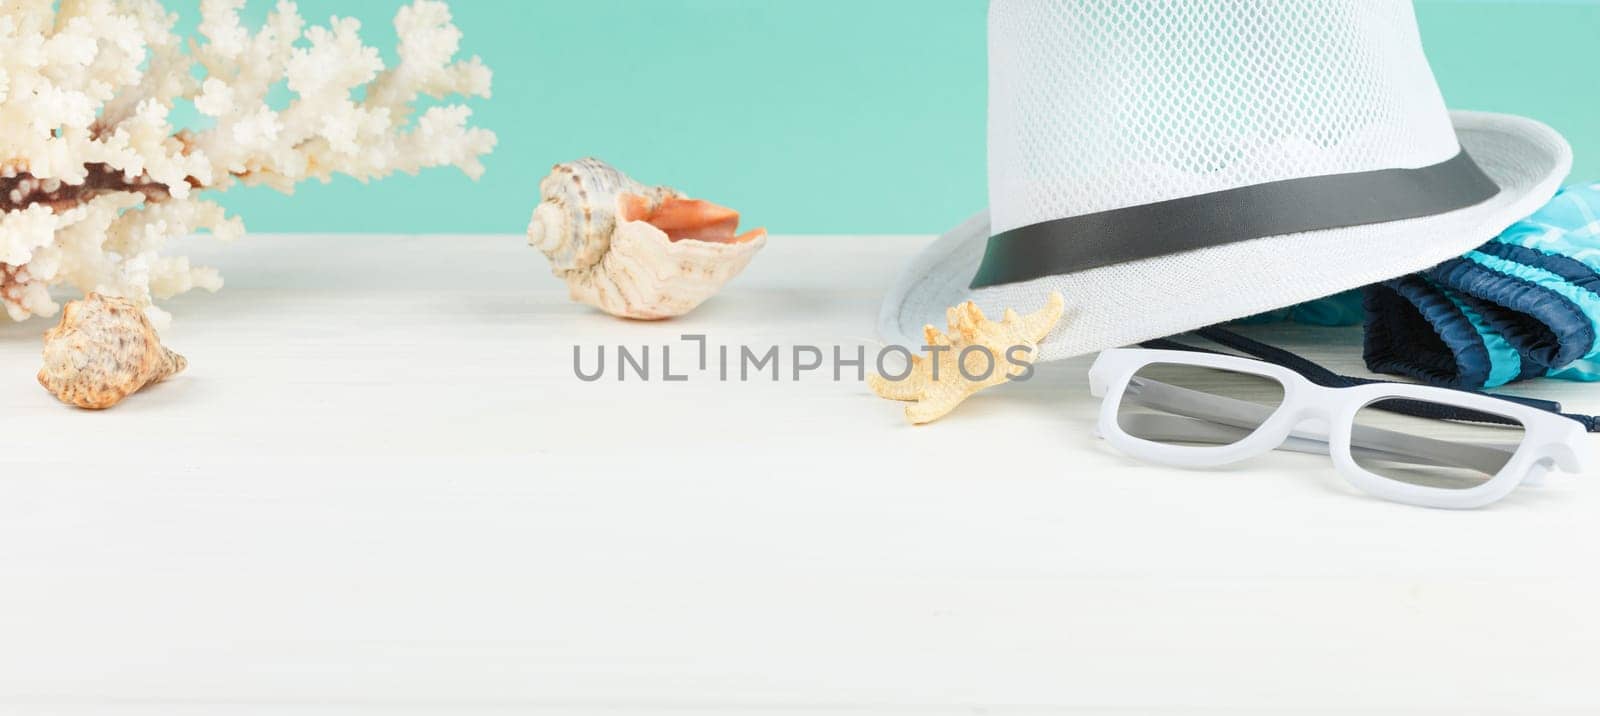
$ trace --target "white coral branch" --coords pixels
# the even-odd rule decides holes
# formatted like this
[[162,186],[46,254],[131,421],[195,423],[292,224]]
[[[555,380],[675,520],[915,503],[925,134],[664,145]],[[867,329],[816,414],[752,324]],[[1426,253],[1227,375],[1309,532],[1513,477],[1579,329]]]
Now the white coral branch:
[[[241,0],[203,0],[198,36],[185,45],[172,31],[177,18],[153,0],[0,0],[0,121],[0,304],[13,320],[56,311],[48,287],[62,285],[128,298],[161,319],[151,302],[195,288],[219,289],[217,272],[159,252],[168,240],[202,230],[227,239],[243,234],[243,225],[212,202],[196,198],[199,190],[224,190],[237,183],[264,184],[290,193],[298,182],[343,174],[365,181],[395,173],[452,165],[476,179],[496,141],[493,133],[469,126],[470,108],[448,103],[415,113],[419,98],[489,97],[491,74],[478,58],[456,61],[462,33],[453,25],[448,5],[437,0],[419,0],[397,11],[398,63],[386,68],[376,50],[363,44],[355,20],[334,18],[325,26],[308,27],[293,1],[280,0],[262,27],[250,29],[240,21]],[[180,100],[190,100],[209,126],[180,130],[171,124],[168,113]],[[292,95],[281,107],[269,100],[280,86]]]

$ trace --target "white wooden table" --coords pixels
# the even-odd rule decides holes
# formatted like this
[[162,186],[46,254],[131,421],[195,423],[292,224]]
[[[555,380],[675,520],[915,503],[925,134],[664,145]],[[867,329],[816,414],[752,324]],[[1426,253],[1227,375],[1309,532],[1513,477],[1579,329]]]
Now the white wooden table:
[[[688,382],[580,382],[572,370],[572,346],[674,344],[681,333],[705,333],[711,345],[857,345],[871,340],[879,292],[926,237],[779,237],[739,280],[693,315],[671,323],[624,323],[573,304],[521,237],[252,237],[228,247],[197,239],[185,250],[223,269],[228,288],[167,303],[177,320],[164,338],[192,361],[188,373],[103,414],[64,408],[33,383],[44,320],[0,329],[0,713],[232,714],[765,712],[1022,713],[1123,709],[1122,713],[1318,709],[1581,711],[1600,707],[1600,488],[1564,475],[1479,512],[1426,511],[1367,498],[1347,487],[1324,457],[1277,453],[1234,469],[1188,472],[1141,466],[1093,439],[1084,360],[1045,365],[1034,380],[984,393],[940,423],[914,429],[855,380],[721,382],[692,370]],[[1357,333],[1317,334],[1315,353],[1345,371],[1358,369]],[[1600,412],[1600,387],[1547,383],[1528,390]],[[1313,334],[1288,329],[1275,338],[1301,345]]]

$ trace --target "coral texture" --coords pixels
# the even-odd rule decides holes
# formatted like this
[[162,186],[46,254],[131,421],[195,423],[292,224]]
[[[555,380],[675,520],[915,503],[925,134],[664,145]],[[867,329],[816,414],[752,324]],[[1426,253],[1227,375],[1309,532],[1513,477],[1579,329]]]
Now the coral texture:
[[738,235],[739,212],[702,200],[691,199],[669,186],[645,186],[598,159],[589,158],[555,166],[541,183],[542,202],[535,208],[528,230],[530,244],[546,253],[555,275],[567,281],[571,298],[620,317],[654,321],[686,314],[709,298],[745,268],[767,239],[764,228]]
[[[224,190],[241,183],[291,192],[297,182],[343,174],[364,181],[398,172],[452,164],[476,179],[484,169],[478,159],[495,146],[493,133],[466,125],[471,110],[461,104],[442,104],[419,111],[417,99],[489,95],[490,71],[477,59],[453,61],[461,37],[444,2],[420,0],[398,11],[398,62],[386,69],[376,50],[361,44],[356,20],[334,18],[327,27],[307,27],[293,2],[280,1],[262,28],[250,30],[239,22],[243,0],[202,0],[199,36],[186,46],[172,30],[177,19],[156,0],[0,0],[0,304],[14,321],[55,312],[48,288],[60,284],[127,298],[160,323],[167,317],[151,302],[198,287],[216,291],[222,284],[216,271],[159,253],[168,240],[202,230],[226,240],[243,234],[242,223],[199,195],[206,190]],[[201,120],[196,128],[175,128],[168,116],[179,103],[191,103]]]
[[37,377],[41,385],[62,401],[82,408],[98,410],[111,407],[146,386],[163,380],[185,369],[188,363],[182,356],[162,346],[158,334],[142,310],[127,300],[90,293],[86,298],[68,303],[57,326],[46,332],[43,353],[44,364]]
[[1004,383],[1019,375],[1026,364],[1031,364],[1037,354],[1038,342],[1044,339],[1061,319],[1065,307],[1062,294],[1053,292],[1044,307],[1024,317],[1007,308],[999,322],[989,320],[971,300],[946,311],[950,332],[946,335],[930,324],[924,327],[926,345],[935,347],[932,357],[912,356],[910,373],[902,380],[893,380],[877,374],[868,377],[868,385],[879,397],[912,403],[905,407],[905,418],[913,424],[924,424],[941,418],[970,396],[986,388]]

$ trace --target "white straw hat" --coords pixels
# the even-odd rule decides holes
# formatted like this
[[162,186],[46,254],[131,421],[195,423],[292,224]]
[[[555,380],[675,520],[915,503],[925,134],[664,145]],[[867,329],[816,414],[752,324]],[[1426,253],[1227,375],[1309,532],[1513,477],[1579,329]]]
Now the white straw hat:
[[1481,245],[1550,199],[1571,166],[1570,148],[1560,135],[1540,122],[1508,115],[1447,111],[1421,46],[1413,9],[1405,0],[1316,0],[1141,2],[1133,0],[993,0],[989,13],[989,209],[954,229],[917,256],[885,299],[878,324],[886,340],[919,347],[924,324],[941,324],[946,307],[971,299],[991,316],[1006,308],[1033,311],[1055,290],[1068,301],[1064,320],[1042,345],[1041,361],[1064,358],[1176,333],[1305,301],[1424,269]]

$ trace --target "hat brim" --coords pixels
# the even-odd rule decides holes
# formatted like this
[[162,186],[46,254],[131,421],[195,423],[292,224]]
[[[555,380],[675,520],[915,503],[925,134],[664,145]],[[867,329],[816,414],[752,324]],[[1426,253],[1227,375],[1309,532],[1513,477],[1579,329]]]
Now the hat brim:
[[1571,168],[1571,148],[1557,132],[1538,121],[1510,115],[1456,111],[1450,114],[1461,145],[1502,191],[1485,202],[1451,212],[1408,220],[1268,237],[977,290],[967,288],[983,256],[990,232],[987,210],[965,222],[926,247],[904,271],[886,297],[879,315],[879,330],[886,341],[913,348],[921,345],[923,325],[943,326],[946,308],[971,299],[988,315],[997,316],[1008,307],[1024,313],[1040,307],[1052,291],[1060,291],[1066,300],[1065,318],[1041,345],[1040,361],[1058,360],[1183,332],[1284,307],[1426,269],[1482,245],[1550,200]]

